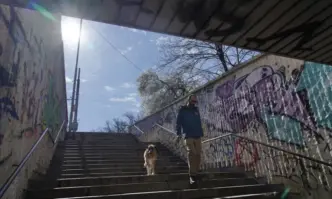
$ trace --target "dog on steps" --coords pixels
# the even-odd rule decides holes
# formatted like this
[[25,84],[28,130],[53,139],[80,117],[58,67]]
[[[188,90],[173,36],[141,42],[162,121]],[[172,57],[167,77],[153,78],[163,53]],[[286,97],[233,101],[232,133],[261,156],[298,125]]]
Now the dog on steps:
[[147,170],[147,175],[155,175],[156,162],[158,154],[157,153],[157,149],[155,145],[152,144],[148,145],[148,146],[144,152],[144,166]]

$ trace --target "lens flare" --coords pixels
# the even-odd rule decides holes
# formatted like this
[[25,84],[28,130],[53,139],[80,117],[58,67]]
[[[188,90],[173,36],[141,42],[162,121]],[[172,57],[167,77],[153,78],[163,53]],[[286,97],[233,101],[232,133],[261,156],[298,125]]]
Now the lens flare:
[[282,193],[281,198],[282,199],[286,199],[288,194],[290,190],[290,188],[286,188],[284,192]]
[[38,3],[31,2],[28,4],[32,7],[31,8],[37,11],[45,17],[53,21],[56,21],[56,18],[48,11],[43,7],[37,4]]

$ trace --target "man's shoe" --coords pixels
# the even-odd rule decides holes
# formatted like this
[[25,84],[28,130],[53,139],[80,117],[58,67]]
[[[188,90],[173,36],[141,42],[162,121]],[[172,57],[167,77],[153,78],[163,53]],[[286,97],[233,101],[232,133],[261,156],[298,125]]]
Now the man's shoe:
[[194,184],[196,184],[196,180],[195,176],[190,176],[190,177],[189,181],[191,185]]

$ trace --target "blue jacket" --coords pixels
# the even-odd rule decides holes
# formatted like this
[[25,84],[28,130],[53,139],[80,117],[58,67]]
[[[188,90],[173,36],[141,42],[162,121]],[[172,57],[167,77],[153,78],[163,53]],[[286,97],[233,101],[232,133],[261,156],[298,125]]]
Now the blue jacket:
[[177,135],[185,134],[185,138],[199,138],[203,137],[203,132],[201,120],[198,108],[196,106],[192,107],[188,106],[182,106],[179,111],[178,113],[176,125],[176,129]]

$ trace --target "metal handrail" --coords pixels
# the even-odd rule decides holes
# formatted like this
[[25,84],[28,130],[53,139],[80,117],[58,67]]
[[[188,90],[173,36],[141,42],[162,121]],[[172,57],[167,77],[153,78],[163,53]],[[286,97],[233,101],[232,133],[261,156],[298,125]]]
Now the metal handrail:
[[59,130],[55,139],[54,140],[54,146],[56,144],[60,135],[60,133],[61,133],[66,122],[66,121],[65,119],[62,123],[62,124]]
[[[4,184],[0,189],[0,199],[2,198],[10,186],[17,176],[31,156],[34,151],[45,135],[49,132],[49,128],[46,128],[41,135],[38,140],[37,140],[29,151],[21,161],[18,166],[11,174]],[[58,134],[55,140],[56,141],[59,135],[59,134],[63,128],[65,121],[64,121],[60,128],[60,129],[58,132]],[[54,146],[56,143],[57,142],[54,142]],[[52,141],[53,143],[53,140]]]
[[162,125],[155,123],[153,127],[156,126],[157,126],[163,129],[172,134],[175,134],[176,136],[176,133],[167,128],[162,126]]
[[[296,156],[321,164],[325,165],[326,166],[332,167],[332,164],[318,159],[303,155],[299,153],[297,153],[280,148],[272,145],[268,144],[243,136],[232,133],[228,133],[223,135],[217,136],[217,137],[202,141],[202,143],[206,143],[211,141],[221,139],[228,136],[232,136],[240,138],[248,141],[254,143],[262,145],[280,151]],[[171,133],[176,133],[158,124],[155,125]]]
[[135,125],[133,125],[135,128],[143,134],[145,133],[140,129],[140,128]]
[[[168,129],[156,123],[151,127],[154,128],[156,126],[161,127],[159,128],[165,129],[168,133],[175,134],[175,133]],[[135,125],[131,125],[136,128],[140,133],[145,134],[145,132],[143,131],[138,127],[134,124]]]

